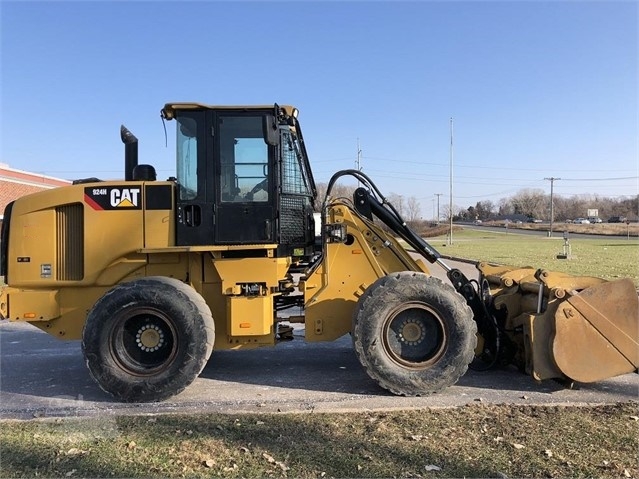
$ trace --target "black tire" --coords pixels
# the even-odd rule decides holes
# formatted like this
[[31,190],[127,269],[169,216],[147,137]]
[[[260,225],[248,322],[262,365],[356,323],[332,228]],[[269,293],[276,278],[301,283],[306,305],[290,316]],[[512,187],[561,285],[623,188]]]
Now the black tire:
[[91,375],[102,389],[120,400],[128,402],[150,402],[163,400],[180,392],[193,382],[202,370],[211,354],[215,337],[214,324],[210,309],[199,294],[191,287],[173,278],[159,277],[148,277],[115,286],[97,301],[89,313],[83,330],[82,347],[84,356]]
[[395,394],[407,396],[419,396],[439,391],[454,384],[467,371],[469,363],[473,360],[477,337],[472,311],[463,297],[450,286],[435,278],[422,273],[410,272],[399,272],[380,278],[368,288],[359,300],[353,316],[352,339],[357,357],[370,377],[382,387]]

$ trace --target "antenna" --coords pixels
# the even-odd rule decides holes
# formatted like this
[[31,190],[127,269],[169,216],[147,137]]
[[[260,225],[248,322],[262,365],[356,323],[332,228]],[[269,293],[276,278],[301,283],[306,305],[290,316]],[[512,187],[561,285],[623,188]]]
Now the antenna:
[[[357,150],[356,167],[357,171],[361,171],[362,167],[361,166],[361,155],[362,151],[360,147],[359,140],[359,138],[357,138]],[[358,178],[358,187],[360,187],[361,183]]]

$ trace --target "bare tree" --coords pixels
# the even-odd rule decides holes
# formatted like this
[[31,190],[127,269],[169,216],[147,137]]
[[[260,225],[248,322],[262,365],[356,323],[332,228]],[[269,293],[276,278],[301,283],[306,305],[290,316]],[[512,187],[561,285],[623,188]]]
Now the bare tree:
[[392,205],[402,217],[405,215],[406,210],[404,196],[394,193],[390,193],[387,198]]
[[515,214],[522,214],[532,218],[545,218],[547,209],[548,201],[543,190],[539,189],[523,189],[514,195],[511,200]]
[[[339,183],[334,184],[331,191],[331,198],[338,198],[340,197],[345,198],[352,199],[356,187],[342,184],[338,182]],[[326,195],[328,186],[327,183],[316,183],[317,194],[317,198],[315,202],[314,208],[315,212],[319,212]]]
[[[554,211],[554,220],[561,221],[587,216],[588,209],[597,209],[600,218],[604,219],[614,216],[625,216],[634,220],[639,219],[639,195],[630,197],[612,198],[589,193],[564,197],[557,195],[553,195]],[[540,190],[532,189],[520,190],[514,196],[507,198],[500,198],[498,205],[498,215],[521,214],[536,218],[549,218],[550,210],[550,198]],[[490,201],[486,202],[480,202],[475,206],[468,207],[464,214],[467,218],[483,217],[485,210],[494,211],[494,205]]]
[[325,198],[328,184],[326,183],[317,183],[316,186],[317,195],[315,200],[314,207],[314,211],[316,212],[320,212],[322,204]]
[[406,206],[407,216],[406,220],[412,225],[416,223],[416,222],[420,220],[421,213],[421,209],[420,204],[416,197],[412,196],[408,198]]
[[480,201],[475,205],[475,210],[477,217],[476,219],[483,219],[481,220],[489,219],[492,215],[495,207],[492,201],[488,200]]
[[514,207],[511,198],[501,198],[499,201],[498,211],[499,215],[510,215],[514,214]]

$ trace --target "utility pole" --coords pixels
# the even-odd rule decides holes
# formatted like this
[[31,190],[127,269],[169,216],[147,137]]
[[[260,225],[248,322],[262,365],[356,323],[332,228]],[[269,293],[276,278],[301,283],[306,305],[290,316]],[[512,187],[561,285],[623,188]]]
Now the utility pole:
[[436,199],[432,198],[432,216],[434,222],[435,220],[435,200]]
[[450,227],[449,236],[449,245],[453,245],[453,119],[451,116],[450,121],[450,184],[449,223],[449,229]]
[[437,221],[436,219],[437,224],[439,224],[440,218],[440,196],[442,196],[442,194],[440,193],[436,193],[435,196],[437,196]]
[[551,177],[547,177],[543,179],[546,180],[550,181],[551,185],[550,200],[550,224],[548,237],[552,237],[553,232],[554,212],[553,194],[554,188],[554,181],[559,180],[561,180],[561,178]]

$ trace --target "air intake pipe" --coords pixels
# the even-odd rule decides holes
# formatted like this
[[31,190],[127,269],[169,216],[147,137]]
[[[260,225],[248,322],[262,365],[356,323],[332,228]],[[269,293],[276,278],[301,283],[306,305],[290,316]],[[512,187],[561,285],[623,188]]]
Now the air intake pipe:
[[125,146],[125,181],[133,181],[133,172],[138,163],[138,139],[123,125],[121,125],[121,139]]

